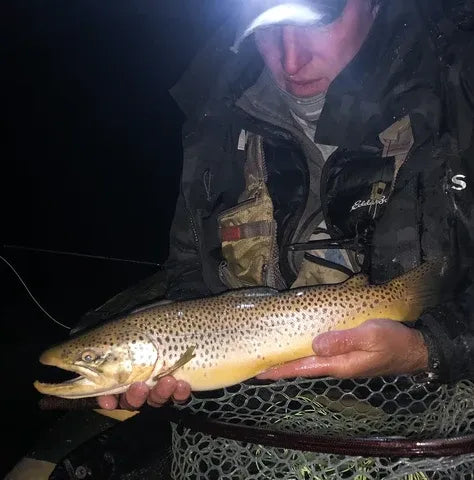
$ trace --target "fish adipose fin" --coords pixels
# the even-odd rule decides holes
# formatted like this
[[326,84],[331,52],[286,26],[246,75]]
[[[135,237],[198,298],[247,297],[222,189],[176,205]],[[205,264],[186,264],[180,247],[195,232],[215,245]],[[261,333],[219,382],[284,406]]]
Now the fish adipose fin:
[[186,351],[179,359],[176,363],[169,368],[155,376],[153,379],[155,381],[163,377],[171,374],[192,360],[196,356],[194,353],[196,346],[190,346]]

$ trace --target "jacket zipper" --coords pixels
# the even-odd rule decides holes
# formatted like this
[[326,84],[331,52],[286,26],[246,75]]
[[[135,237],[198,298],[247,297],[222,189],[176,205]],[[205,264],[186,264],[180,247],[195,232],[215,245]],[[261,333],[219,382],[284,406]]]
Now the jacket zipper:
[[[190,220],[191,229],[193,236],[194,242],[198,253],[199,259],[201,258],[200,249],[200,243],[199,238],[196,227],[194,217],[191,211],[187,205],[186,200],[185,203],[185,207],[188,214],[189,222]],[[202,263],[201,260],[200,263]]]
[[247,205],[251,205],[257,202],[259,198],[258,194],[255,196],[250,198],[241,202],[240,202],[235,206],[225,210],[222,212],[217,216],[218,220],[220,220],[225,216],[229,214],[239,210],[243,208],[242,207]]

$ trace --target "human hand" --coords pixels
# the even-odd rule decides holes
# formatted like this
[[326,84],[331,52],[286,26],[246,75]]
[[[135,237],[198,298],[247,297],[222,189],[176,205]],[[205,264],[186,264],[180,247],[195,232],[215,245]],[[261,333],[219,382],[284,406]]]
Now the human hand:
[[328,376],[338,378],[350,378],[408,374],[426,370],[428,366],[428,351],[421,333],[398,322],[385,319],[370,320],[355,328],[346,330],[327,332],[316,337],[313,341],[313,349],[316,355],[297,360],[272,368],[257,376],[258,379],[268,379],[275,380],[283,378]]
[[177,403],[181,403],[187,400],[191,393],[190,385],[186,382],[176,379],[171,376],[166,376],[158,380],[157,384],[151,389],[144,383],[140,382],[132,384],[127,391],[120,395],[105,395],[97,398],[100,408],[107,410],[113,410],[117,408],[129,410],[138,410],[145,402],[154,407],[161,407],[171,398]]

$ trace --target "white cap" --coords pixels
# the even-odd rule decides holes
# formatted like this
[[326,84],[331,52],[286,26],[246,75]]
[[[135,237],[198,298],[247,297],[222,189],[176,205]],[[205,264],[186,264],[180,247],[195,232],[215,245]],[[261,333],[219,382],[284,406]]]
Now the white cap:
[[234,44],[231,49],[237,53],[243,40],[252,34],[258,29],[274,25],[312,25],[316,24],[325,25],[330,24],[340,16],[348,0],[253,0],[242,0],[243,3],[241,15]]

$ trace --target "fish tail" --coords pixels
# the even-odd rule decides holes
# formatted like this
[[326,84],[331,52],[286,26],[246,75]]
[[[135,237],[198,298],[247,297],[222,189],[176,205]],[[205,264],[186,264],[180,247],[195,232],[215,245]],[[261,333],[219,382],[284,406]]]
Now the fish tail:
[[445,259],[437,259],[428,261],[397,278],[404,286],[407,296],[407,302],[414,307],[417,307],[421,310],[436,305],[439,301],[443,288],[447,281],[448,273],[447,263]]

